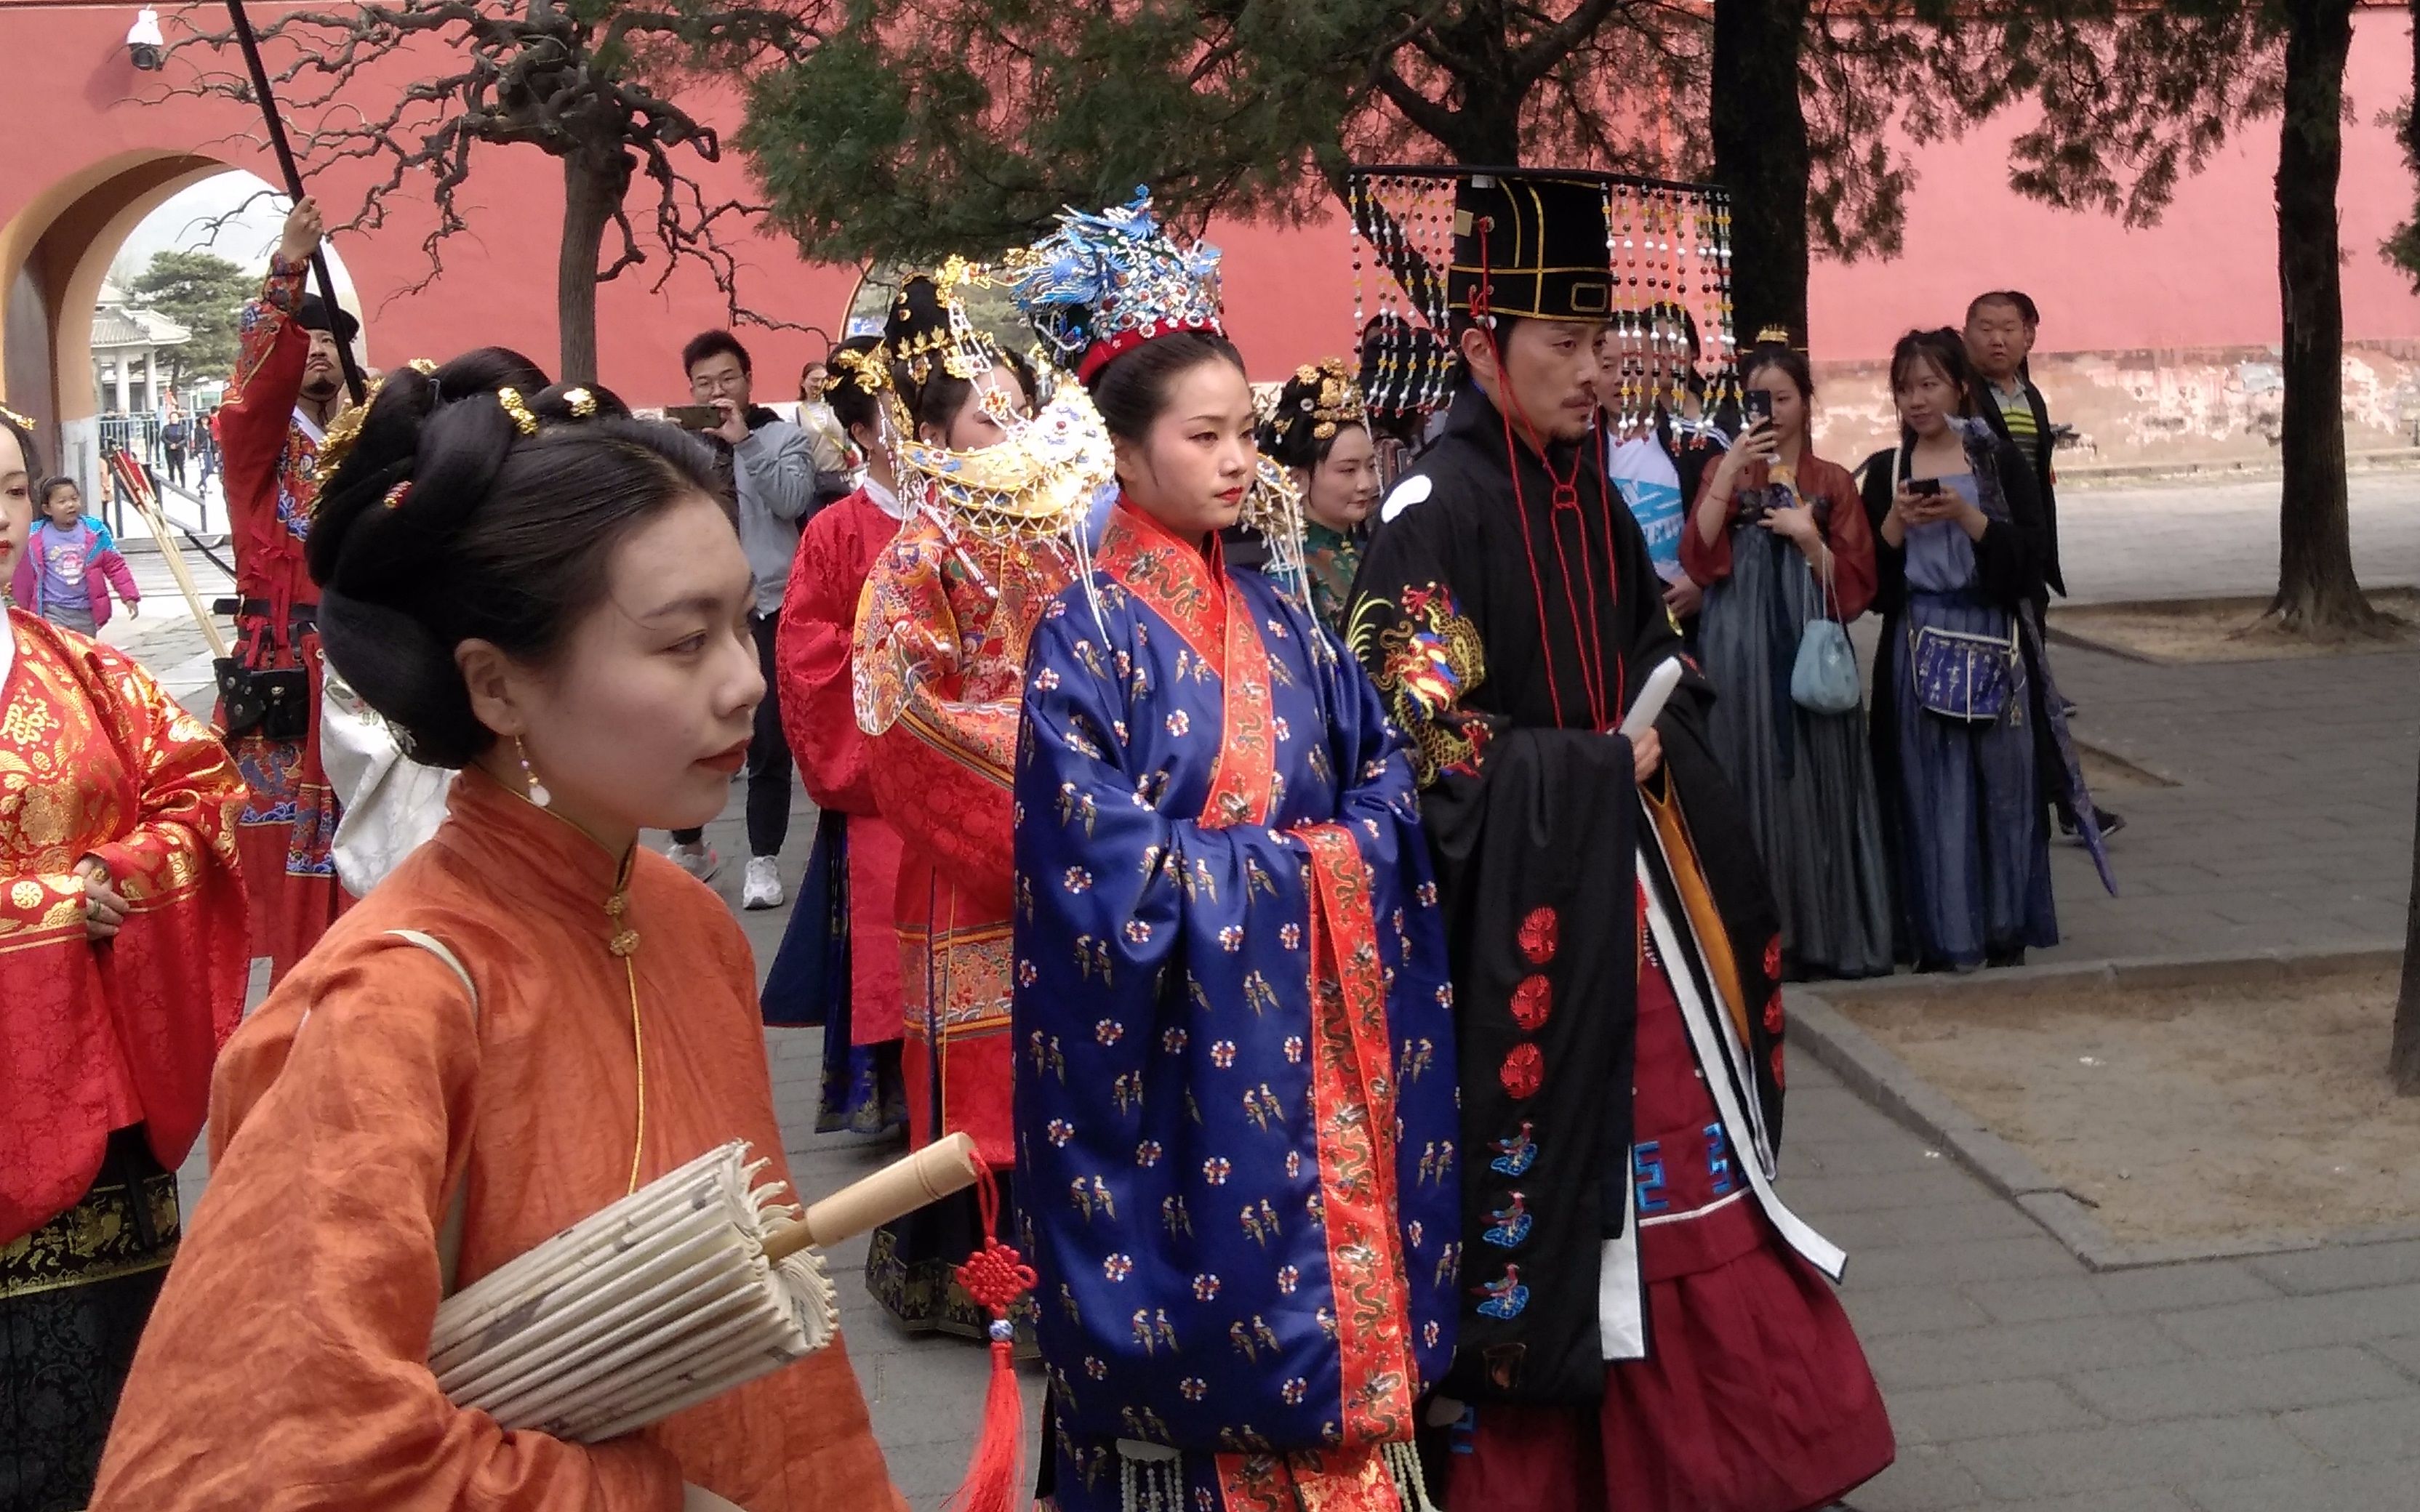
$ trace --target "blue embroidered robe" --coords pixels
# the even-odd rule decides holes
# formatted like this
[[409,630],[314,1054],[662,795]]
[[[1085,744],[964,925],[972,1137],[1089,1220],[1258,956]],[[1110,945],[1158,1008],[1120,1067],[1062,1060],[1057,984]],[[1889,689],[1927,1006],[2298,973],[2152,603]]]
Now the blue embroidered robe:
[[1405,748],[1365,676],[1323,628],[1258,573],[1228,570],[1125,504],[1110,519],[1092,583],[1070,586],[1045,610],[1029,653],[1016,792],[1016,1135],[1056,1442],[1055,1501],[1063,1512],[1118,1507],[1143,1466],[1139,1504],[1235,1508],[1277,1505],[1290,1489],[1339,1497],[1317,1505],[1394,1507],[1384,1444],[1409,1440],[1414,1398],[1451,1357],[1459,1262],[1453,1034],[1442,928]]

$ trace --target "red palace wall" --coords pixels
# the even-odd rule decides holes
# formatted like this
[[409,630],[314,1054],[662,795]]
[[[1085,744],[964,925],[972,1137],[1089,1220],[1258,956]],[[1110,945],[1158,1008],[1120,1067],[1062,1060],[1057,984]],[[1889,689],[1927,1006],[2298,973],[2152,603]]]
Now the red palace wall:
[[[1972,291],[2015,284],[2042,305],[2045,351],[2168,354],[2262,347],[2278,337],[2271,191],[2276,129],[2262,122],[2182,188],[2161,225],[2131,231],[2109,218],[2056,212],[2018,199],[2007,189],[2002,146],[2014,128],[2003,119],[1960,142],[1919,149],[1904,255],[1888,263],[1818,264],[1810,295],[1813,354],[1825,363],[1871,362],[1910,324],[1955,320]],[[52,411],[40,387],[50,338],[69,351],[111,255],[143,210],[218,162],[274,177],[243,110],[227,102],[162,99],[169,75],[136,73],[122,43],[134,6],[0,0],[0,42],[23,90],[14,149],[0,158],[0,288],[8,291],[5,347],[10,403]],[[562,191],[551,162],[526,148],[488,148],[467,194],[473,229],[447,243],[445,274],[422,293],[390,296],[426,272],[414,207],[371,236],[340,236],[335,242],[368,306],[370,361],[380,365],[501,341],[552,365],[552,278]],[[2364,13],[2351,56],[2343,193],[2347,337],[2382,347],[2420,340],[2420,297],[2376,255],[2377,244],[2413,204],[2412,179],[2380,116],[2408,88],[2408,24],[2399,5]],[[1257,377],[1279,377],[1296,363],[1344,349],[1351,336],[1351,275],[1342,222],[1299,230],[1218,224],[1211,237],[1225,248],[1231,325]],[[721,321],[721,303],[703,273],[686,270],[655,293],[653,263],[605,287],[599,299],[600,377],[636,404],[664,403],[679,390],[676,350],[688,334]],[[783,243],[759,237],[747,249],[746,294],[754,305],[788,319],[836,332],[857,271],[802,264]],[[818,339],[787,332],[744,332],[776,398]],[[710,192],[748,193],[742,166],[699,165]],[[54,397],[58,419],[89,414],[91,399],[79,379]],[[706,97],[686,101],[705,119],[730,124],[735,101]],[[322,191],[339,215],[359,185],[338,180]]]

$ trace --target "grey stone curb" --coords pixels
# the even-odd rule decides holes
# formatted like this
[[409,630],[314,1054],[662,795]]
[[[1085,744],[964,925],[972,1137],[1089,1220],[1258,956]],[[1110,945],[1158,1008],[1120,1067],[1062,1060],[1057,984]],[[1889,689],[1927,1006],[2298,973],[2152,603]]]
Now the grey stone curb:
[[1964,979],[1933,975],[1785,987],[1790,1044],[1830,1070],[1856,1095],[1959,1160],[1993,1190],[2010,1199],[2095,1272],[2420,1239],[2420,1222],[2379,1226],[2322,1236],[2126,1243],[2116,1239],[2085,1203],[1850,1020],[1833,1000],[1974,990],[1996,995],[2065,992],[2085,984],[2161,987],[2207,981],[2221,974],[2233,981],[2290,981],[2338,970],[2399,967],[2403,950],[2399,944],[2342,950],[2279,949],[2246,955],[2175,955],[2009,968]]
[[[2251,656],[2236,662],[2222,658],[2168,657],[2147,654],[2067,627],[2059,623],[2061,609],[2055,608],[2042,625],[2043,635],[2049,643],[2100,654],[2137,665],[2164,668],[2201,665],[2240,665],[2270,659]],[[2262,596],[2255,593],[2232,595],[2099,600],[2071,606],[2079,609],[2099,609],[2137,606],[2156,606],[2177,610],[2201,609],[2257,601]],[[2373,594],[2411,590],[2414,585],[2403,583],[2365,584],[2365,592]]]

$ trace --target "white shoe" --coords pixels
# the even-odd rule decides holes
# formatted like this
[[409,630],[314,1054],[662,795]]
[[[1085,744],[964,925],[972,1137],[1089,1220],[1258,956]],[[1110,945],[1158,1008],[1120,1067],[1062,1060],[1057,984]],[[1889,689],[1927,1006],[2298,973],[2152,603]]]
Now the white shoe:
[[777,857],[758,855],[748,861],[742,892],[742,903],[745,909],[755,910],[778,907],[784,902],[785,895],[780,876]]
[[710,882],[720,870],[721,858],[715,848],[701,841],[689,843],[674,843],[667,851],[668,857],[701,882]]

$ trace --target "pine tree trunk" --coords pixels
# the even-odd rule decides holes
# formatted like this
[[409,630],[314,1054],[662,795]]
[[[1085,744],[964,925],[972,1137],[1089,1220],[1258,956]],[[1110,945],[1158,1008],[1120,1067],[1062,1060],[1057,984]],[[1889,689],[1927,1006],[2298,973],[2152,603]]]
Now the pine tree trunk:
[[2342,317],[2338,212],[2344,72],[2351,38],[2352,0],[2288,0],[2283,125],[2275,186],[2284,344],[2279,584],[2270,610],[2289,628],[2323,638],[2371,629],[2378,618],[2361,593],[2350,560],[2341,374]]
[[591,383],[597,381],[597,292],[602,239],[628,181],[618,152],[604,161],[583,151],[563,157],[566,206],[558,270],[558,303],[560,382]]
[[2420,1095],[2420,835],[2415,835],[2412,892],[2407,905],[2407,933],[2390,1056],[2388,1072],[2397,1092],[2405,1096]]
[[1793,346],[1807,344],[1809,260],[1807,196],[1810,159],[1801,96],[1800,58],[1808,9],[1807,0],[1714,0],[1711,75],[1711,129],[1715,181],[1731,192],[1733,298],[1737,336],[1745,347],[1767,325],[1788,330]]

